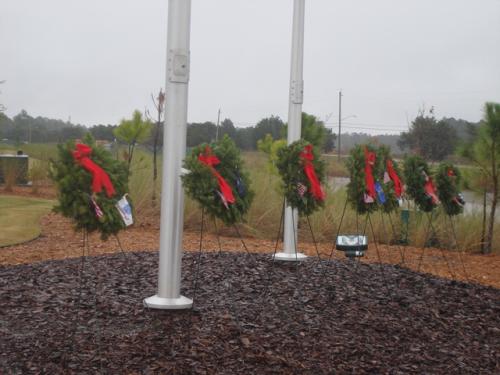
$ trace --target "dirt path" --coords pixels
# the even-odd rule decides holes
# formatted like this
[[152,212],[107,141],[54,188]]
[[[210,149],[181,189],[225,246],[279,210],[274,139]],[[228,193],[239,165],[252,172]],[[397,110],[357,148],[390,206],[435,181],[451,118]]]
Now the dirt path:
[[[44,217],[41,222],[42,234],[38,239],[24,244],[8,247],[0,248],[0,265],[26,264],[40,261],[71,258],[82,256],[82,234],[74,232],[70,221],[56,214],[52,213]],[[434,249],[425,249],[420,270],[443,277],[465,280],[464,267],[470,281],[495,287],[500,289],[500,255],[461,254],[456,252]],[[125,251],[157,251],[159,244],[159,227],[157,222],[137,226],[120,233],[119,238]],[[416,270],[422,253],[422,249],[409,247],[381,246],[375,247],[372,243],[363,262],[379,262],[396,264],[401,263],[401,254],[405,253],[403,266]],[[90,237],[92,255],[119,252],[119,245],[115,238],[111,238],[103,242],[96,233]],[[272,254],[275,246],[274,241],[246,238],[245,242],[250,252]],[[189,251],[199,251],[199,231],[186,229],[184,236],[184,250]],[[228,236],[227,232],[221,239],[222,248],[226,251],[244,251],[241,241],[237,238]],[[204,234],[203,251],[218,251],[217,237],[213,234]],[[300,251],[312,256],[316,256],[316,249],[312,243],[303,242],[299,244]],[[332,247],[330,243],[320,243],[318,247],[320,254],[326,258],[330,255]],[[343,258],[343,254],[334,251],[334,258]]]

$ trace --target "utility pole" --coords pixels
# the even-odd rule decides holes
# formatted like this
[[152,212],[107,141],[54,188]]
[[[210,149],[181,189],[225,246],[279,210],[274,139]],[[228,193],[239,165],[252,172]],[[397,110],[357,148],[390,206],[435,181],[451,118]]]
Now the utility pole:
[[216,136],[215,140],[218,141],[219,128],[220,118],[221,110],[219,107],[218,113],[216,129]]
[[338,139],[338,161],[340,161],[341,151],[341,122],[342,120],[341,115],[342,97],[342,90],[340,90],[339,93],[339,120]]

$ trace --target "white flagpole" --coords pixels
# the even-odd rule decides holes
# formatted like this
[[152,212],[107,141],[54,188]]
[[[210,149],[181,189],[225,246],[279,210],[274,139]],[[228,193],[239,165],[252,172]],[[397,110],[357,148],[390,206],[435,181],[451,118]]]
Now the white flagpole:
[[160,240],[158,283],[157,294],[144,300],[144,305],[149,308],[164,309],[185,309],[192,307],[192,300],[180,295],[182,252],[184,196],[182,184],[180,179],[182,163],[186,150],[186,137],[189,75],[190,61],[190,34],[191,0],[169,0],[168,13],[166,111],[164,129],[164,151],[163,155]]
[[[291,66],[289,97],[288,127],[287,142],[289,144],[301,138],[301,125],[303,94],[303,66],[304,44],[304,28],[305,0],[294,0],[293,24],[292,41]],[[300,261],[306,258],[306,255],[299,253],[296,248],[297,244],[297,228],[298,216],[297,212],[286,206],[285,212],[284,225],[284,251],[275,255],[275,260],[292,261]]]

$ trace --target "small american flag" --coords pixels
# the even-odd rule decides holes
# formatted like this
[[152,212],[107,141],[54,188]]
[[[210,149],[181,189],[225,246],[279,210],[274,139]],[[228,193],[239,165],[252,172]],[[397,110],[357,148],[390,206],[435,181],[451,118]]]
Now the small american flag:
[[297,191],[300,197],[303,197],[306,192],[307,192],[307,188],[304,184],[300,183],[298,183],[297,186]]
[[365,193],[364,196],[364,203],[371,204],[369,203],[373,203],[375,202],[373,198],[369,195]]
[[390,177],[387,171],[384,172],[383,180],[384,184],[386,184],[391,181]]
[[466,204],[464,197],[462,193],[459,193],[453,200],[456,204],[462,207]]
[[98,205],[94,198],[92,196],[90,199],[94,210],[95,212],[96,217],[99,219],[104,216],[104,215],[101,209]]

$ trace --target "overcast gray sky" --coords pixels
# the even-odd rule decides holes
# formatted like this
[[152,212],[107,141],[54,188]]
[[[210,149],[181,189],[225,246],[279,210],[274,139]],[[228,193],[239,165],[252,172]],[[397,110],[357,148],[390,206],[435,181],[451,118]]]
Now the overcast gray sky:
[[[304,110],[323,119],[332,112],[329,122],[336,123],[338,116],[338,90],[343,89],[343,116],[355,116],[345,120],[347,131],[385,131],[404,129],[422,106],[434,106],[436,115],[476,121],[481,119],[484,101],[500,101],[500,0],[306,0],[304,77],[305,83]],[[7,115],[12,116],[25,108],[31,115],[57,118],[87,125],[116,123],[135,109],[152,108],[150,94],[165,86],[167,0],[0,0],[0,80],[6,80],[1,89],[0,102],[7,106]],[[254,125],[259,119],[273,114],[287,120],[293,0],[192,0],[191,71],[189,113],[189,122],[216,121],[218,108],[238,126]]]

